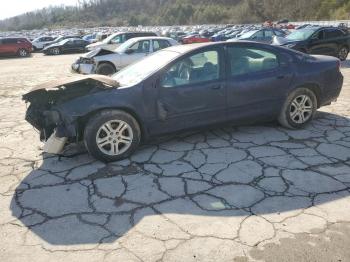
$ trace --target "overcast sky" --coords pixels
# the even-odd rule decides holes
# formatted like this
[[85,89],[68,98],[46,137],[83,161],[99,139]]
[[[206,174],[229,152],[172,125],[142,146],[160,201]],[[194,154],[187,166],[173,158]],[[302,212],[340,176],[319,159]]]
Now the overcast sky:
[[18,15],[26,12],[31,11],[52,5],[62,5],[60,4],[69,5],[74,5],[79,1],[75,0],[0,0],[1,5],[0,10],[0,20],[10,17]]

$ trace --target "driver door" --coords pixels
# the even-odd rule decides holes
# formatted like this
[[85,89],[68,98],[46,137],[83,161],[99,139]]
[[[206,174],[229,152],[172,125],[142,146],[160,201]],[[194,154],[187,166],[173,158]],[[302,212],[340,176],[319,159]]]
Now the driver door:
[[210,47],[201,51],[182,57],[168,66],[163,72],[157,87],[158,93],[158,97],[156,102],[157,112],[157,120],[152,129],[156,133],[164,133],[222,122],[226,120],[226,89],[224,77],[223,49],[219,47]]
[[150,51],[151,45],[151,41],[149,40],[141,40],[139,41],[138,41],[128,48],[126,52],[123,56],[121,63],[121,66],[124,67],[129,65],[139,60],[140,60],[149,54],[151,50]]

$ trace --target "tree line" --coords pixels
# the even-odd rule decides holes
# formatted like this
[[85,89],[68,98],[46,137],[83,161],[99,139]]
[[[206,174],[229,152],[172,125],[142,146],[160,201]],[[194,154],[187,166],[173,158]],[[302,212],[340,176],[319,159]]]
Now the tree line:
[[0,21],[0,30],[3,31],[39,29],[41,28],[82,27],[109,26],[165,25],[217,24],[244,23],[259,23],[268,20],[288,19],[293,21],[312,20],[345,19],[350,19],[350,0],[79,0],[76,6],[56,6],[30,12]]

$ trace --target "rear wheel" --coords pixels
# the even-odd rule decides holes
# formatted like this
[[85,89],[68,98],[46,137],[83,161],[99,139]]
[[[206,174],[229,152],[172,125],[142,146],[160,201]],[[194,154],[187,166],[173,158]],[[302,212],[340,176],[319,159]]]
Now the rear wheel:
[[349,49],[348,48],[344,46],[344,47],[341,48],[338,53],[338,57],[341,61],[345,61],[347,58],[349,51]]
[[102,63],[98,65],[96,71],[97,74],[106,75],[111,75],[117,72],[116,71],[115,69],[111,64],[107,63]]
[[288,97],[286,101],[283,106],[278,119],[280,124],[285,127],[291,129],[298,129],[302,128],[310,122],[313,118],[317,110],[317,100],[316,96],[313,91],[307,88],[299,88],[291,93]]
[[139,144],[141,139],[141,134],[138,122],[129,114],[123,111],[117,110],[107,110],[98,113],[89,120],[85,128],[84,137],[84,141],[87,149],[91,155],[100,160],[106,162],[117,161],[125,158],[132,154],[135,151]]
[[23,49],[19,49],[18,54],[20,57],[27,57],[28,55],[28,54],[27,50]]

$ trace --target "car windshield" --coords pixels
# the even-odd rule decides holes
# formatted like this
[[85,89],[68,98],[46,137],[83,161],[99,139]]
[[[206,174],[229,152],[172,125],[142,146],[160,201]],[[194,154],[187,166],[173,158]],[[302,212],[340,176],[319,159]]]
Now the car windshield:
[[314,29],[300,29],[302,30],[297,30],[288,35],[288,36],[285,38],[289,40],[300,41],[308,39],[316,30]]
[[131,39],[122,44],[118,47],[117,47],[115,51],[119,53],[123,53],[135,43],[138,41],[134,39]]
[[56,37],[55,42],[59,42],[63,40],[63,38],[65,37],[61,36],[57,38]]
[[240,36],[241,39],[244,39],[249,38],[255,34],[255,33],[259,31],[255,30],[252,30],[254,31],[250,31],[245,33]]
[[112,76],[122,87],[135,85],[143,80],[161,68],[180,55],[179,53],[171,51],[163,50],[153,54],[142,60],[130,66],[129,66],[117,73]]
[[61,45],[62,45],[68,42],[69,42],[70,39],[64,39],[64,40],[57,42]]
[[118,33],[114,34],[113,34],[103,40],[102,42],[106,44],[110,43],[111,40],[115,38],[118,34]]

